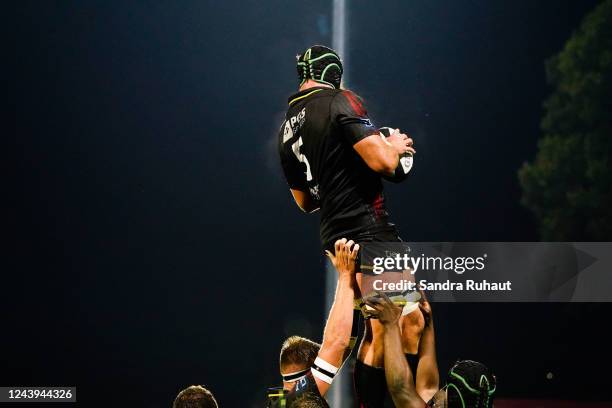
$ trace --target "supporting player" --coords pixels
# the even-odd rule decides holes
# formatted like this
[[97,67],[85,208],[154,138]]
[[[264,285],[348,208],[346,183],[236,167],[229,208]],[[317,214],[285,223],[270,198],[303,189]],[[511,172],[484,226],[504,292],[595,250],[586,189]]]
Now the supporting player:
[[338,280],[335,299],[329,314],[323,335],[323,341],[321,345],[302,337],[292,336],[284,342],[280,354],[280,369],[283,380],[283,389],[290,392],[287,396],[279,389],[277,396],[287,398],[287,406],[302,394],[311,393],[323,396],[327,391],[354,343],[351,339],[353,324],[354,306],[356,261],[360,245],[355,244],[352,240],[341,239],[335,242],[335,250],[333,254],[327,250],[328,256],[338,273]]
[[[399,156],[409,153],[414,154],[413,140],[396,129],[385,139],[381,138],[379,129],[372,124],[361,98],[350,91],[341,89],[342,63],[336,52],[324,46],[312,46],[298,57],[297,68],[300,83],[299,92],[289,98],[289,107],[279,134],[279,151],[282,167],[292,195],[297,205],[305,212],[310,213],[320,209],[320,237],[323,248],[330,249],[334,241],[340,237],[347,237],[359,243],[373,241],[386,242],[401,241],[395,225],[390,222],[383,193],[382,176],[392,177],[400,164]],[[369,373],[381,372],[383,363],[382,329],[377,321],[366,324],[366,332],[359,350],[355,375],[356,387],[361,406],[367,407],[383,406],[379,396],[387,391],[384,382],[375,390]],[[424,324],[422,313],[417,309],[402,318],[404,352],[414,355],[417,351],[420,334]]]
[[372,314],[384,326],[384,346],[385,374],[388,388],[396,408],[421,408],[425,407],[446,408],[492,408],[496,384],[495,377],[487,367],[480,363],[468,360],[458,361],[450,370],[444,387],[439,390],[439,376],[436,358],[434,325],[431,307],[422,292],[420,307],[426,319],[426,324],[419,347],[419,362],[415,382],[412,370],[403,357],[403,353],[398,322],[401,311],[384,293],[379,292],[376,296],[369,296],[365,302],[373,309]]
[[179,392],[172,405],[173,408],[218,408],[218,404],[213,395],[208,389],[200,385],[192,385]]
[[322,396],[312,393],[306,393],[296,398],[291,405],[291,408],[329,408],[329,404],[327,402]]

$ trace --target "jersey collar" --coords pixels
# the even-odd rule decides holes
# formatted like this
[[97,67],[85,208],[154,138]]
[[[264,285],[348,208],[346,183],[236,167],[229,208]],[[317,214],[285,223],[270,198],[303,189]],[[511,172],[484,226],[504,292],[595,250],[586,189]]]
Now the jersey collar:
[[328,87],[312,87],[307,89],[306,89],[290,96],[288,100],[288,104],[291,105],[296,102],[300,100],[304,99],[314,94],[324,90],[327,89],[332,89]]

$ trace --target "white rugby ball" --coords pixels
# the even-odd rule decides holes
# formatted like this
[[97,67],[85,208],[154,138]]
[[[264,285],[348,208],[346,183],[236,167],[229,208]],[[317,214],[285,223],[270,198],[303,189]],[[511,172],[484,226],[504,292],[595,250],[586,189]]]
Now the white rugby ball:
[[[407,152],[400,156],[399,163],[398,167],[397,167],[393,176],[385,176],[386,179],[390,181],[397,182],[403,181],[405,179],[412,168],[413,164],[413,156],[411,152]],[[383,127],[379,129],[381,138],[386,141],[386,138],[391,135],[394,129],[389,127]]]

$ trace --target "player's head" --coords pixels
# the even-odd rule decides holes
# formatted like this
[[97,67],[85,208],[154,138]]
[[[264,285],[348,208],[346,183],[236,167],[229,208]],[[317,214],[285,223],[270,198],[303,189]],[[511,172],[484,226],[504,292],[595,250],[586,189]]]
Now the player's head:
[[281,348],[280,355],[280,371],[285,382],[292,382],[304,376],[308,370],[312,367],[320,349],[320,345],[306,338],[298,336],[291,336],[285,340]]
[[445,387],[437,393],[428,405],[432,407],[465,408],[491,408],[493,405],[494,394],[496,389],[496,380],[490,369],[481,363],[469,360],[463,360],[456,363],[450,370],[448,374]]
[[202,386],[198,385],[192,385],[179,392],[173,403],[173,408],[218,408],[218,405],[214,397],[211,392]]
[[308,392],[296,398],[291,405],[291,408],[329,408],[328,404],[324,398],[314,393]]
[[314,45],[306,50],[301,54],[297,56],[297,71],[301,82],[300,85],[309,79],[320,83],[330,85],[337,89],[340,88],[343,71],[343,67],[340,57],[333,49],[320,45]]

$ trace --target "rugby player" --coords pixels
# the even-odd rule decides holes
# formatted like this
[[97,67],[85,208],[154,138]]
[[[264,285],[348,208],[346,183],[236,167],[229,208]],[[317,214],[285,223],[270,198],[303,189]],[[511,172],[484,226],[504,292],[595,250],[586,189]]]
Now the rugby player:
[[322,396],[312,393],[306,393],[296,398],[294,402],[291,404],[291,408],[329,408],[329,404],[327,402]]
[[489,369],[481,363],[468,360],[459,361],[452,367],[447,376],[446,385],[439,390],[439,376],[436,358],[434,326],[431,308],[423,293],[419,305],[425,317],[426,324],[419,346],[419,361],[416,373],[416,387],[412,370],[404,359],[398,322],[402,311],[384,293],[380,292],[375,296],[370,296],[365,301],[373,309],[372,316],[380,321],[384,328],[384,371],[388,388],[396,408],[421,408],[425,407],[446,408],[492,408],[496,385],[496,379]]
[[179,392],[173,403],[173,408],[218,408],[218,404],[213,395],[208,389],[200,385],[192,385]]
[[[320,209],[320,239],[324,249],[329,250],[339,237],[347,237],[358,243],[375,241],[382,242],[397,242],[401,240],[394,224],[390,222],[383,193],[382,176],[392,176],[400,165],[399,156],[408,153],[414,154],[413,140],[397,129],[385,139],[381,138],[379,129],[373,125],[361,98],[352,92],[340,88],[343,69],[341,59],[333,49],[317,45],[309,48],[297,58],[297,70],[300,81],[299,91],[289,98],[287,115],[280,129],[278,147],[282,168],[291,193],[298,207],[308,214]],[[368,321],[358,356],[355,374],[356,388],[361,405],[365,407],[381,406],[378,396],[386,391],[384,383],[375,391],[369,378],[369,373],[383,366],[382,328],[379,323]],[[416,308],[402,318],[404,352],[413,355],[417,353],[420,334],[424,324],[420,309]],[[361,278],[359,273],[357,279],[359,284]]]
[[280,371],[283,378],[283,389],[290,391],[289,400],[293,401],[301,395],[307,393],[313,393],[321,396],[325,395],[344,360],[350,351],[351,344],[350,339],[353,327],[353,317],[355,289],[356,285],[355,278],[356,262],[359,246],[351,240],[342,239],[335,242],[335,253],[325,252],[338,272],[338,280],[335,299],[330,311],[323,335],[322,345],[298,336],[289,337],[283,344],[280,354]]

